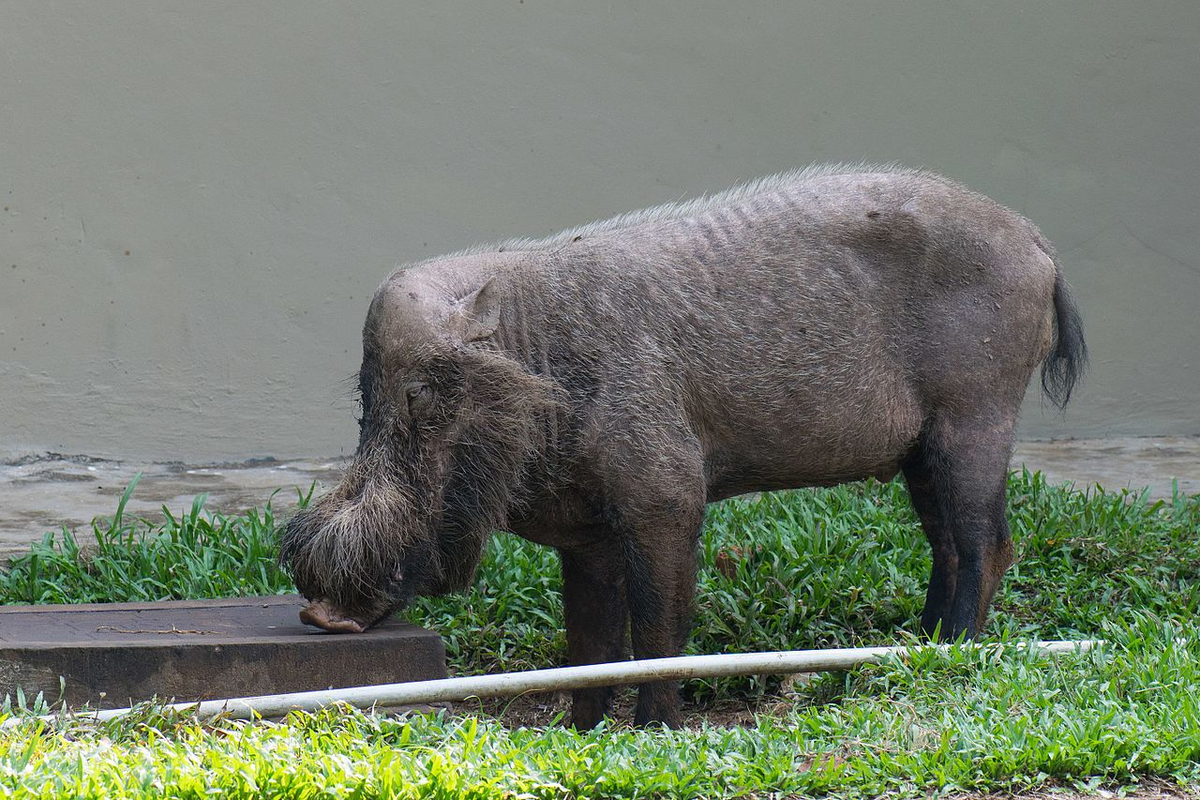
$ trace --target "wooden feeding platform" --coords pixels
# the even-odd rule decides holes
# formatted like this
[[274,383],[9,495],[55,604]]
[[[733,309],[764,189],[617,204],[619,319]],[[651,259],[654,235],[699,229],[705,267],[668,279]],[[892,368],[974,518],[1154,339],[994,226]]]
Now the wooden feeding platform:
[[155,698],[181,702],[445,678],[444,646],[439,636],[429,630],[391,619],[361,634],[330,634],[302,624],[297,616],[304,602],[298,595],[208,600],[140,603],[0,607],[0,697],[21,687],[29,701],[41,691],[48,703],[60,698],[60,675],[65,681],[65,702],[72,707],[113,708]]

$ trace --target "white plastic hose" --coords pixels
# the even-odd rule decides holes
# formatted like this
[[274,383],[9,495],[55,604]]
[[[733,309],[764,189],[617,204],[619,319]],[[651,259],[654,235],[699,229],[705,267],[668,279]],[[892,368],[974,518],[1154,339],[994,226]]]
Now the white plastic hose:
[[[631,661],[500,674],[214,700],[174,704],[166,707],[195,713],[199,719],[209,719],[223,714],[233,718],[280,717],[293,710],[314,711],[337,702],[361,709],[463,701],[469,699],[514,696],[520,694],[683,679],[774,674],[789,674],[844,670],[894,654],[919,650],[925,647],[878,647],[691,656]],[[1036,642],[1009,647],[1032,647],[1047,653],[1084,652],[1100,643],[1096,640]],[[107,720],[127,714],[133,709],[121,708],[86,713],[88,719]],[[955,645],[929,645],[941,650]],[[999,647],[980,644],[974,647]]]

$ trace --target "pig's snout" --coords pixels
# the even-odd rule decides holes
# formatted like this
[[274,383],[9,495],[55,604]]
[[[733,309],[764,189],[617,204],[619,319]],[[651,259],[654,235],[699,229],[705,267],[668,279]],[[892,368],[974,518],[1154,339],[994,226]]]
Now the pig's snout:
[[333,633],[364,633],[372,623],[345,614],[335,608],[325,600],[319,599],[311,602],[300,611],[300,620],[305,624],[314,626]]

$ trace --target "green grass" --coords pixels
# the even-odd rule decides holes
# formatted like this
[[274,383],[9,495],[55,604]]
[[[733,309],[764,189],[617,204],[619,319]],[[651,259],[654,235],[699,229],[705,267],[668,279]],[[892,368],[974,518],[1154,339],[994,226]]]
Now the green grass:
[[[177,515],[164,505],[161,510],[165,518],[161,525],[126,516],[125,507],[137,484],[140,474],[124,492],[112,518],[98,518],[91,523],[96,545],[82,548],[73,532],[64,527],[60,533],[47,533],[42,541],[32,545],[28,554],[12,559],[7,569],[0,569],[0,604],[35,604],[125,602],[276,594],[295,589],[276,564],[277,529],[270,503],[261,511],[254,509],[234,517],[205,511],[206,494],[195,497],[189,510]],[[302,505],[310,499],[311,491],[298,497]]]
[[[135,719],[94,728],[77,720],[43,732],[0,732],[0,789],[100,797],[125,779],[150,781],[152,795],[199,796],[201,785],[224,795],[324,796],[355,791],[367,796],[469,797],[508,796],[734,796],[772,792],[864,796],[964,790],[1015,791],[1057,781],[1084,786],[1099,781],[1122,786],[1146,774],[1189,782],[1200,778],[1200,495],[1152,502],[1144,494],[1049,487],[1039,474],[1019,473],[1010,478],[1010,513],[1019,561],[1007,575],[992,615],[987,638],[1001,641],[1102,636],[1114,643],[1100,653],[1054,660],[1011,652],[998,656],[967,650],[941,656],[924,653],[840,676],[827,676],[785,699],[790,709],[747,730],[716,728],[679,733],[611,728],[584,736],[567,730],[511,731],[474,718],[383,720],[344,711],[296,717],[283,726],[224,724],[213,731],[149,708]],[[731,500],[711,507],[704,536],[692,652],[730,652],[912,642],[927,577],[929,553],[901,484],[868,483]],[[83,602],[273,593],[292,589],[274,563],[275,520],[270,508],[232,517],[207,513],[201,500],[159,526],[123,516],[95,524],[98,546],[82,551],[68,531],[48,537],[0,573],[0,603]],[[474,589],[461,595],[421,600],[407,615],[443,634],[454,672],[464,674],[551,666],[566,661],[557,560],[553,552],[508,535],[493,538]],[[693,700],[780,698],[778,680],[693,681],[686,687]]]
[[[711,507],[703,539],[695,624],[688,651],[695,653],[817,648],[905,642],[916,631],[929,569],[929,550],[901,483],[869,483],[819,490],[774,493],[728,501]],[[1150,502],[1144,494],[1095,490],[1080,492],[1047,485],[1040,474],[1018,473],[1010,481],[1011,521],[1019,559],[1006,577],[988,627],[992,635],[1054,639],[1092,636],[1104,621],[1117,621],[1134,608],[1183,622],[1200,616],[1200,496]],[[443,633],[455,669],[464,673],[532,668],[565,662],[560,583],[554,552],[507,535],[494,538],[474,589],[459,596],[422,600],[408,616]],[[761,681],[694,682],[689,688],[697,698],[741,696],[763,690]]]
[[582,734],[563,728],[511,730],[474,717],[420,716],[397,720],[337,709],[291,716],[284,724],[223,722],[208,727],[147,707],[134,717],[97,725],[76,719],[52,725],[27,721],[18,729],[0,730],[0,789],[10,796],[327,797],[694,797],[725,798],[782,794],[852,797],[921,796],[931,793],[1028,791],[1052,784],[1085,789],[1129,786],[1148,775],[1188,784],[1200,776],[1200,628],[1171,626],[1141,614],[1131,625],[1103,630],[1111,645],[1093,653],[1052,658],[1012,648],[1002,653],[965,648],[941,653],[921,650],[843,675],[827,676],[791,698],[791,709],[747,728],[704,727],[685,731],[637,730],[618,725]]
[[[867,482],[828,489],[781,492],[730,500],[710,507],[702,544],[695,627],[688,652],[700,653],[832,647],[905,641],[903,633],[915,633],[929,567],[928,548],[901,484]],[[1019,558],[1004,580],[988,628],[993,635],[1070,639],[1093,634],[1103,622],[1137,609],[1184,622],[1200,615],[1200,496],[1150,502],[1145,494],[1094,489],[1085,492],[1047,485],[1041,475],[1023,472],[1010,478],[1010,518]],[[199,496],[187,512],[176,515],[164,507],[165,521],[157,526],[123,514],[130,486],[113,517],[92,523],[97,546],[82,549],[70,531],[48,535],[0,573],[0,603],[113,602],[281,593],[295,590],[275,561],[276,522],[270,506],[233,517],[207,512]],[[438,631],[445,638],[452,670],[464,674],[539,668],[565,662],[560,583],[556,553],[507,534],[493,537],[472,590],[454,596],[420,599],[406,616]],[[744,696],[764,688],[754,680],[693,684],[695,696]]]

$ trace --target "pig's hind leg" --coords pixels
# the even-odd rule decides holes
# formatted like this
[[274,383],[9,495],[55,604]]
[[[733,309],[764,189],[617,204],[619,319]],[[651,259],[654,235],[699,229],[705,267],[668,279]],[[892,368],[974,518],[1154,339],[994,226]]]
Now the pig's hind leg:
[[1014,425],[1003,418],[966,418],[946,417],[934,418],[925,426],[917,446],[903,467],[913,504],[932,548],[933,567],[921,621],[922,631],[931,637],[940,624],[940,639],[953,640],[963,633],[972,638],[980,632],[1001,578],[1013,560],[1013,548],[1006,515],[1006,482]]

